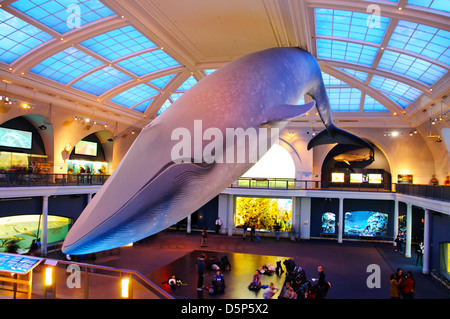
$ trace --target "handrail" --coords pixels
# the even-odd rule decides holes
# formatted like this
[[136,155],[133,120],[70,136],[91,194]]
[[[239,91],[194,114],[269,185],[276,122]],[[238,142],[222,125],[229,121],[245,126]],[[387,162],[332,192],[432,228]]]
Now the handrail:
[[[67,266],[72,265],[76,265],[80,267],[85,269],[84,273],[89,276],[98,276],[115,277],[119,278],[128,277],[134,280],[142,285],[142,286],[160,299],[173,299],[173,297],[161,288],[144,276],[138,271],[97,265],[85,263],[72,262],[70,261],[57,260],[56,266],[59,267],[63,266],[67,268]],[[65,282],[66,277],[62,278]],[[88,291],[84,293],[88,295]]]
[[[372,192],[395,192],[403,194],[445,201],[450,201],[450,186],[414,184],[382,183],[375,184],[365,183],[340,183],[316,180],[307,180],[268,178],[240,178],[228,187],[233,188],[256,189],[312,190],[349,191]],[[2,172],[0,172],[0,187],[43,186],[103,185],[109,177],[109,175],[75,174],[45,174]]]
[[63,186],[86,185],[103,185],[109,177],[109,175],[81,174],[37,173],[27,173],[5,172],[0,172],[0,187],[20,187],[27,186],[25,187],[36,186]]
[[376,192],[396,192],[402,194],[450,202],[450,186],[438,185],[408,184],[394,183],[380,183],[376,184],[362,183],[341,183],[304,180],[291,179],[261,178],[256,179],[248,178],[240,178],[229,186],[231,188],[256,189],[291,190],[301,190],[340,191]]

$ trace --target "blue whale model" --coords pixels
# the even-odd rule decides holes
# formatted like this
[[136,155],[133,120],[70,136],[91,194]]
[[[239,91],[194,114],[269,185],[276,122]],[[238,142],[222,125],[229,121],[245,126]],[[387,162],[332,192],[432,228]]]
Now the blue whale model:
[[[256,162],[249,160],[255,149],[254,144],[258,143],[259,159],[277,140],[277,132],[285,127],[288,120],[311,110],[315,105],[326,127],[324,131],[317,135],[307,147],[313,147],[320,144],[341,142],[371,147],[367,142],[334,126],[330,107],[319,66],[311,54],[299,48],[273,48],[241,57],[214,72],[200,81],[177,100],[174,104],[142,130],[115,171],[87,206],[68,233],[62,249],[66,254],[83,254],[115,248],[141,239],[161,231],[188,216],[216,196],[246,172]],[[245,144],[237,142],[238,134],[228,139],[230,131],[245,133]],[[296,105],[304,94],[308,94],[315,100],[305,105]],[[251,132],[257,132],[257,140],[252,140]],[[243,153],[247,160],[243,161],[238,156]]]

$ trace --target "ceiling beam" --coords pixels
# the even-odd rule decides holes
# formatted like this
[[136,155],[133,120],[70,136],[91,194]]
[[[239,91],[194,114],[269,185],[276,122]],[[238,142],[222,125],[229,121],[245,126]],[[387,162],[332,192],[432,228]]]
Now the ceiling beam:
[[17,59],[10,65],[13,73],[21,74],[26,72],[41,62],[57,53],[66,49],[71,46],[79,43],[103,33],[128,25],[128,20],[113,16],[101,20],[101,22],[94,23],[79,29],[74,29],[64,34],[64,38],[55,38],[43,43],[43,44],[23,55]]
[[393,113],[401,114],[403,110],[399,105],[384,95],[380,93],[374,88],[367,85],[363,82],[357,79],[343,71],[338,70],[322,62],[319,62],[319,65],[322,71],[333,76],[358,89],[364,93],[369,95],[373,98],[379,102]]
[[338,67],[355,70],[383,77],[388,78],[404,83],[421,91],[425,93],[429,91],[429,87],[422,83],[414,79],[404,75],[396,74],[387,70],[379,69],[374,70],[370,67],[365,66],[357,64],[327,59],[319,59],[318,62],[325,62],[329,65],[336,67]]
[[[137,79],[130,80],[125,82],[120,85],[116,86],[99,96],[99,99],[107,101],[119,94],[131,88],[148,82],[157,78],[176,73],[182,72],[187,69],[183,66],[177,66],[173,67],[167,68],[153,72]],[[155,88],[156,90],[161,91],[159,88]]]

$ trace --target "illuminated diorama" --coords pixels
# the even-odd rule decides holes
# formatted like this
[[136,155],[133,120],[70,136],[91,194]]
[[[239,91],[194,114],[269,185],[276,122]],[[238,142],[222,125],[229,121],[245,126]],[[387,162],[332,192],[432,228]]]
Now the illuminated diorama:
[[352,235],[367,236],[387,236],[388,222],[388,214],[378,212],[368,211],[354,211],[345,213],[344,228],[344,234]]
[[336,216],[334,213],[330,212],[327,212],[322,214],[322,220],[321,218],[322,224],[322,228],[321,232],[327,234],[334,234],[336,230]]
[[[16,245],[17,250],[20,252],[27,252],[29,249],[33,240],[37,241],[41,237],[42,219],[42,215],[22,215],[18,216],[12,216],[0,218],[0,252],[6,252],[10,245]],[[47,243],[51,243],[63,241],[68,232],[69,228],[73,221],[69,218],[54,216],[48,216]]]
[[280,231],[290,232],[292,228],[292,199],[288,198],[266,198],[244,197],[236,197],[236,203],[235,226],[238,228],[248,224],[248,228],[253,226],[257,229],[263,231],[274,231],[276,225],[280,225]]

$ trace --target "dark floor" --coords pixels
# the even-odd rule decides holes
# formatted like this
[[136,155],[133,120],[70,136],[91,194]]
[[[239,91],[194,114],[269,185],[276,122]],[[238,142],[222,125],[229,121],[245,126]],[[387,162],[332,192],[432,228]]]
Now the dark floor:
[[[411,271],[416,281],[415,299],[449,299],[449,294],[428,275],[423,275],[421,267],[415,265],[415,258],[406,258],[395,250],[392,244],[382,243],[346,241],[342,244],[329,240],[310,240],[298,242],[292,242],[286,239],[276,240],[272,238],[264,238],[259,242],[251,242],[249,238],[245,240],[238,236],[231,237],[218,234],[208,234],[207,255],[215,254],[219,256],[228,254],[233,269],[224,273],[227,284],[226,292],[220,296],[210,296],[206,290],[198,295],[196,289],[197,277],[194,262],[200,248],[200,233],[187,234],[182,232],[162,232],[133,247],[122,247],[119,254],[110,255],[98,254],[96,264],[139,271],[165,290],[170,289],[167,285],[161,283],[173,275],[180,277],[187,285],[176,289],[172,294],[175,298],[227,298],[231,299],[250,298],[262,298],[262,292],[254,293],[246,289],[252,278],[254,271],[265,263],[275,264],[278,259],[293,258],[298,265],[304,268],[308,279],[318,277],[317,267],[321,265],[331,286],[326,299],[390,299],[389,276],[401,267],[404,272]],[[381,288],[368,288],[366,281],[370,274],[367,269],[370,264],[377,264],[381,270]],[[268,284],[272,281],[281,287],[284,277],[262,276],[262,284]],[[213,276],[212,271],[205,276],[205,285],[209,284]]]

